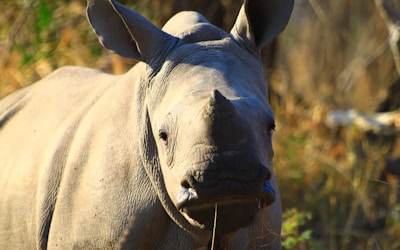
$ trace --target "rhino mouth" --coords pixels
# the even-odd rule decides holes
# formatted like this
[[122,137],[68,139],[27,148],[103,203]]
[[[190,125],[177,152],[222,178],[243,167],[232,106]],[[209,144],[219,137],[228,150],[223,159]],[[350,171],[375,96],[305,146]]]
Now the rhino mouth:
[[[275,200],[275,193],[269,181],[266,180],[261,191],[250,195],[233,195],[235,194],[221,196],[211,197],[204,199],[199,198],[196,191],[190,187],[181,187],[178,197],[177,207],[191,223],[196,225],[205,230],[213,230],[214,226],[214,221],[216,218],[216,231],[220,234],[224,234],[234,232],[243,227],[250,225],[262,207],[271,205]],[[217,214],[215,210],[217,207]]]

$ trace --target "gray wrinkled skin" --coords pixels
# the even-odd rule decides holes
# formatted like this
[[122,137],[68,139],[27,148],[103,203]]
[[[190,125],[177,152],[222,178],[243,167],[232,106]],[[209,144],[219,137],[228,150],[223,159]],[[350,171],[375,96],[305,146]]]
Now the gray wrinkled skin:
[[[116,76],[80,67],[63,67],[35,84],[7,96],[0,103],[0,249],[11,249],[209,249],[212,233],[208,221],[215,203],[222,207],[217,222],[216,245],[218,249],[280,249],[281,206],[279,192],[272,168],[271,132],[273,128],[273,113],[268,103],[263,67],[259,57],[259,50],[286,27],[293,5],[293,0],[246,0],[231,32],[227,33],[211,25],[200,15],[194,12],[183,12],[176,15],[160,30],[138,14],[112,0],[89,0],[88,5],[88,18],[102,44],[107,48],[121,55],[142,61],[125,74]],[[239,218],[244,220],[245,225],[238,223]]]

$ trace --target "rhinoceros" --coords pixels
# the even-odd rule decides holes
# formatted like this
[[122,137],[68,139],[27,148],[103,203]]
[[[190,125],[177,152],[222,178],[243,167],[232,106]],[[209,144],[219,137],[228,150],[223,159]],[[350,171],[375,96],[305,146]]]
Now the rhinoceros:
[[108,49],[123,56],[141,61],[125,74],[111,75],[97,70],[71,66],[60,68],[43,79],[4,98],[0,103],[0,248],[5,249],[234,249],[280,249],[281,211],[280,196],[272,166],[273,152],[271,138],[274,127],[274,116],[268,101],[267,86],[260,56],[260,49],[286,27],[293,7],[293,0],[245,0],[230,34],[209,23],[204,17],[195,12],[181,12],[173,17],[160,29],[134,11],[113,0],[88,0],[87,16],[101,43]]

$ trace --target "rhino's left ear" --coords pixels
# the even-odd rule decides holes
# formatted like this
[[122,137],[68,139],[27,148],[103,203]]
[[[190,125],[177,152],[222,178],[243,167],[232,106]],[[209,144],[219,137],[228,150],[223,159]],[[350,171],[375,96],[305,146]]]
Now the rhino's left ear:
[[125,6],[113,0],[88,0],[87,14],[89,21],[96,33],[100,41],[104,47],[124,57],[132,58],[150,63],[153,57],[158,56],[163,52],[174,45],[177,39],[161,30],[143,17]]
[[235,39],[245,43],[246,45],[260,50],[274,37],[284,30],[289,20],[292,10],[293,10],[294,0],[245,0],[239,13],[233,28],[232,27],[231,33]]

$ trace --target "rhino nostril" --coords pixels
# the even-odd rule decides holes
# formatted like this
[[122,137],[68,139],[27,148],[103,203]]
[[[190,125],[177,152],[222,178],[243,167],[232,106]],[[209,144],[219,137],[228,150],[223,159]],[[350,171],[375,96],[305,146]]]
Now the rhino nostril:
[[266,170],[265,175],[265,181],[266,181],[270,180],[272,176],[271,172],[265,165],[261,164],[260,163],[261,168],[264,168]]
[[265,179],[267,181],[271,179],[271,175],[270,171],[267,171]]
[[181,185],[182,187],[187,189],[191,188],[191,186],[187,180],[183,180],[181,183]]

